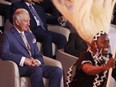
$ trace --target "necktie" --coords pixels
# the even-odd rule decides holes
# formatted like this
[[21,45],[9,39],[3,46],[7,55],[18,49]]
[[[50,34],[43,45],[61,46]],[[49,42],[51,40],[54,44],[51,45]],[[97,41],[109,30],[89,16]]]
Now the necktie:
[[29,44],[24,33],[20,33],[25,45],[26,45],[26,47],[31,57],[31,49]]
[[39,20],[40,24],[41,27],[45,30],[46,30],[42,21],[37,13],[37,12],[32,5],[33,4],[29,4],[29,8],[30,10],[33,15],[34,16]]

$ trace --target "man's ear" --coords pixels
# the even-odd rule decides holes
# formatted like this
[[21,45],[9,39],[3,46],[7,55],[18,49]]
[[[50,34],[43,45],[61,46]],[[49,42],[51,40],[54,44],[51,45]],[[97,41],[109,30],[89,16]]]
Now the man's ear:
[[17,19],[15,23],[17,24],[15,25],[19,25],[19,21]]

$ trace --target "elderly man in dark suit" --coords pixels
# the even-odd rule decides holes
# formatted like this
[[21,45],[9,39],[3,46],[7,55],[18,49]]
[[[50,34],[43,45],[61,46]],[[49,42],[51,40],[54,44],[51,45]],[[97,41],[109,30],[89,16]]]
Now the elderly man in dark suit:
[[[37,4],[32,3],[32,0],[21,0],[21,1],[14,3],[11,5],[11,9],[10,13],[11,11],[11,15],[10,17],[12,22],[12,15],[16,9],[20,8],[24,8],[25,9],[29,12],[30,18],[31,19],[30,22],[30,28],[31,30],[34,34],[37,40],[37,41],[42,42],[43,54],[44,55],[50,57],[54,56],[52,54],[52,42],[54,42],[57,46],[58,49],[63,49],[66,43],[66,39],[65,36],[62,35],[54,32],[48,31],[46,21],[46,15],[44,11],[41,6],[35,5]],[[34,11],[31,10],[34,9]]]
[[3,59],[4,60],[9,60],[13,61],[18,65],[19,69],[20,76],[25,76],[30,77],[30,79],[32,87],[44,87],[43,81],[42,77],[48,78],[49,80],[49,87],[60,87],[60,83],[62,75],[62,71],[59,67],[44,65],[43,57],[38,49],[36,42],[36,40],[32,32],[31,32],[29,27],[30,23],[30,17],[28,11],[24,9],[21,8],[16,10],[13,16],[13,23],[14,27],[4,33],[3,34],[2,48],[1,56]]

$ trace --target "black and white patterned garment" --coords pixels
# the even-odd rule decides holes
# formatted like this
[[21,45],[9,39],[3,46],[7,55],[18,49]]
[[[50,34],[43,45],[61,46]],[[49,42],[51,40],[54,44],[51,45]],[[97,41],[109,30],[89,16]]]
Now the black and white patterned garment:
[[[95,63],[95,66],[99,66],[107,64],[107,63],[109,59],[110,57],[111,59],[111,54],[103,55],[102,56],[102,52],[97,53],[94,55],[90,49],[88,50],[91,54],[91,56],[92,56]],[[99,74],[96,75],[93,82],[93,87],[99,87],[104,81],[105,80],[107,79],[108,71],[104,71],[103,73]],[[83,60],[83,62],[84,62],[84,61]]]
[[76,65],[77,65],[76,71],[75,73],[75,77],[74,75],[73,79],[69,85],[71,85],[68,87],[106,87],[104,86],[106,83],[108,72],[109,71],[105,71],[99,74],[95,75],[87,75],[87,74],[83,72],[81,68],[83,64],[87,63],[91,63],[92,65],[99,66],[106,64],[109,59],[110,57],[111,59],[111,54],[103,55],[100,53],[102,52],[96,53],[94,56],[91,50],[89,50],[84,52],[83,52],[80,57]]

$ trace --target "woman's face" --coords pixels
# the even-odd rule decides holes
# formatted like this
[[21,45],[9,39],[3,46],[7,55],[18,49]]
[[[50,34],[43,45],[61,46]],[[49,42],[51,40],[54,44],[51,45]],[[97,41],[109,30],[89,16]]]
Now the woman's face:
[[107,35],[105,34],[103,35],[101,35],[96,42],[96,44],[99,50],[103,49],[102,50],[102,53],[105,54],[107,54],[108,51],[110,46],[109,43],[109,39]]

